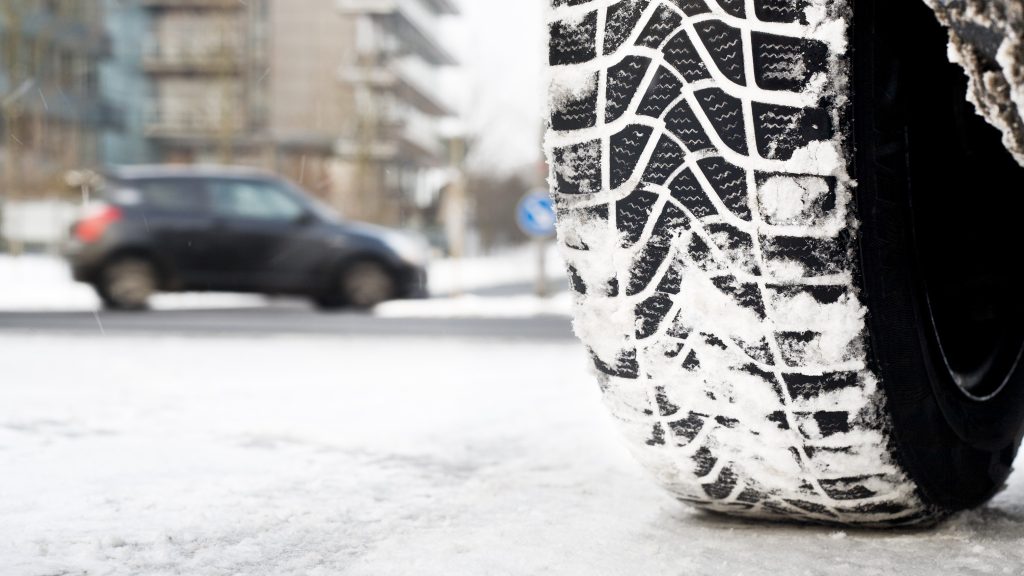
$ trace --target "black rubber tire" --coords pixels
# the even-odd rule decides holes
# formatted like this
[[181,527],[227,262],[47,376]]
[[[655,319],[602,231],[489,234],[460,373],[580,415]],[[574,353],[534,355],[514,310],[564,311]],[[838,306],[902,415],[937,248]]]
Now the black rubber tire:
[[360,259],[345,264],[327,290],[312,300],[319,309],[327,311],[348,308],[359,310],[368,310],[379,304],[395,298],[398,293],[398,286],[393,274],[387,266],[375,260],[369,259]]
[[150,297],[159,290],[159,274],[155,264],[144,258],[131,256],[117,258],[104,265],[96,285],[96,290],[106,308],[113,310],[132,311],[148,310]]
[[[639,458],[677,498],[706,509],[740,515],[842,524],[903,525],[928,522],[984,501],[1003,485],[1024,429],[1024,372],[1017,366],[1024,343],[1022,306],[1013,292],[1012,264],[1023,245],[1013,222],[1024,210],[1023,175],[990,127],[963,101],[967,85],[961,70],[945,61],[945,33],[921,2],[776,0],[623,0],[609,6],[588,0],[551,0],[549,60],[552,74],[551,129],[546,139],[561,242],[576,300],[575,330],[591,351],[607,402]],[[964,314],[956,293],[971,297],[979,314]]]
[[[1024,309],[1014,264],[1023,245],[1018,222],[1024,210],[1024,171],[1003,147],[998,130],[986,124],[966,100],[967,78],[942,52],[947,34],[918,2],[895,4],[874,0],[859,6],[855,85],[862,88],[855,108],[859,213],[861,222],[861,259],[875,364],[886,385],[898,454],[925,501],[943,510],[960,510],[984,503],[1004,485],[1018,448],[1024,420],[1024,371],[1018,365],[1024,340]],[[974,343],[981,343],[988,369],[966,374],[954,364],[978,365]],[[967,361],[953,362],[958,351]],[[998,349],[989,339],[1002,341]]]

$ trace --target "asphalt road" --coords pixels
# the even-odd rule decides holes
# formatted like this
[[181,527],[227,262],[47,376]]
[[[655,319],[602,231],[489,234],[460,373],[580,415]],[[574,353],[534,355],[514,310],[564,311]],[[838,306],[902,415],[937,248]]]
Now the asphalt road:
[[302,306],[270,306],[262,308],[220,310],[154,311],[139,313],[111,312],[0,312],[0,332],[98,334],[149,334],[251,336],[291,334],[352,336],[430,336],[444,338],[471,337],[540,340],[564,340],[573,338],[568,318],[560,316],[541,316],[526,318],[380,318],[369,314],[351,313],[324,313]]

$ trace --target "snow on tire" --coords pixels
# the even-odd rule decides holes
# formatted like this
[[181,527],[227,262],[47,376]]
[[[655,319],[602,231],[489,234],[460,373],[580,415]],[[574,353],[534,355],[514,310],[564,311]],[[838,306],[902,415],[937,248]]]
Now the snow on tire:
[[851,524],[910,524],[933,519],[937,510],[925,503],[895,456],[884,394],[869,363],[865,313],[856,282],[856,217],[852,208],[847,120],[849,12],[844,2],[813,0],[553,0],[548,19],[550,35],[551,125],[546,142],[559,221],[559,236],[576,298],[574,329],[591,352],[608,406],[623,426],[636,455],[677,498],[703,508],[737,515]]

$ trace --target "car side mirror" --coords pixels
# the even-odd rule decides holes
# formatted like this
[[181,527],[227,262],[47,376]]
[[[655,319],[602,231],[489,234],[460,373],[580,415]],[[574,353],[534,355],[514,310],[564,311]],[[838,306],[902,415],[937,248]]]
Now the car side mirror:
[[304,227],[312,224],[317,220],[313,213],[308,211],[304,211],[304,212],[297,216],[294,221],[297,226]]

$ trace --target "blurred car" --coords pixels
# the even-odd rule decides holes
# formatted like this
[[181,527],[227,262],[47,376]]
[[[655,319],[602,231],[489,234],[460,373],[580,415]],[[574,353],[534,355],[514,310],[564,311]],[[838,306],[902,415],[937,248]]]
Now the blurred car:
[[425,292],[428,251],[425,241],[395,230],[346,220],[283,178],[256,170],[222,167],[137,166],[113,169],[73,227],[65,252],[75,279],[92,285],[108,308],[134,310],[145,308],[151,295],[163,291],[222,291],[309,296],[320,308],[370,307],[386,300],[422,296]]

